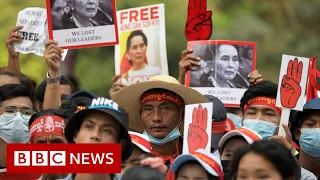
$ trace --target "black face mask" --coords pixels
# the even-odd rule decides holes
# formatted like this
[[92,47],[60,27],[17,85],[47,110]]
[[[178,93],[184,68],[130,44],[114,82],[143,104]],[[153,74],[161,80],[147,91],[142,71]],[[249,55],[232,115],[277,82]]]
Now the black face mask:
[[224,179],[227,180],[229,179],[229,174],[231,167],[231,160],[221,160],[221,161],[223,168],[224,175]]

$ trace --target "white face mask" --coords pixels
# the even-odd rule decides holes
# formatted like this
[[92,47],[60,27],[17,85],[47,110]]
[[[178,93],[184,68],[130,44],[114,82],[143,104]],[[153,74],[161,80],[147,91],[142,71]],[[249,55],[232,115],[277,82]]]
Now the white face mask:
[[3,115],[0,115],[0,138],[1,138],[7,143],[26,143],[29,141],[30,137],[28,122],[31,117],[31,116],[26,119],[25,119],[22,117],[20,112],[17,112],[15,116],[12,118],[8,118]]

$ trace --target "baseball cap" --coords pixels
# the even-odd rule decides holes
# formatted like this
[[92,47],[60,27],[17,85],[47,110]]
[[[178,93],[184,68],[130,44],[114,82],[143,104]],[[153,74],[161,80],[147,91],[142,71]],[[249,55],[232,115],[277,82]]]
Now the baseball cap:
[[189,161],[195,161],[199,162],[202,167],[211,175],[219,177],[220,180],[223,180],[224,175],[219,154],[219,151],[217,151],[213,154],[207,152],[203,149],[199,149],[194,152],[195,153],[189,154],[184,154],[177,157],[174,161],[170,168],[173,173],[177,176],[177,172],[181,166],[185,163]]
[[83,120],[83,117],[87,114],[91,112],[98,111],[107,114],[115,119],[120,125],[120,132],[122,132],[122,134],[120,134],[120,138],[125,140],[126,144],[122,151],[122,161],[124,162],[131,155],[132,151],[132,143],[127,129],[128,127],[128,115],[124,110],[119,107],[117,103],[113,101],[103,97],[100,97],[93,99],[91,105],[80,111],[74,114],[70,119],[65,129],[65,135],[69,143],[74,143],[73,138],[75,134],[75,132],[79,130],[80,127]]
[[257,133],[245,127],[241,127],[233,130],[227,133],[223,136],[219,142],[219,147],[221,151],[224,149],[222,149],[227,141],[232,138],[238,136],[238,137],[242,137],[246,140],[248,144],[252,144],[255,140],[256,141],[262,140],[262,137]]
[[67,97],[67,100],[72,100],[78,97],[86,97],[90,99],[94,99],[98,97],[97,96],[90,92],[86,90],[82,90],[78,91],[74,93]]
[[128,132],[131,138],[132,143],[136,146],[143,151],[147,153],[151,153],[151,148],[150,141],[148,137],[142,134],[136,132],[130,131]]

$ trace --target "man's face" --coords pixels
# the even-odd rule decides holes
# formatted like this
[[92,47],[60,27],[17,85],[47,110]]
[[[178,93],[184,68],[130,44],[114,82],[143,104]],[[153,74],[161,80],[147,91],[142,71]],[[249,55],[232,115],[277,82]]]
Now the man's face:
[[134,36],[131,40],[131,42],[129,51],[129,55],[132,61],[133,65],[136,64],[144,64],[144,62],[146,58],[146,53],[147,47],[144,41],[142,36]]
[[67,141],[65,137],[63,137],[55,135],[49,135],[47,136],[41,136],[36,139],[35,140],[34,144],[62,144],[67,143]]
[[63,103],[64,100],[65,102],[66,96],[68,96],[72,94],[72,89],[70,85],[68,84],[60,84],[60,95]]
[[149,102],[142,105],[141,114],[141,119],[145,129],[150,136],[157,138],[162,139],[166,137],[178,124],[181,118],[180,111],[176,105],[172,103],[168,102],[160,101],[156,101],[154,102]]
[[9,76],[7,75],[0,75],[0,86],[2,86],[8,84],[20,84],[20,82],[18,78]]
[[83,118],[83,121],[80,127],[79,132],[76,133],[74,137],[74,142],[79,144],[84,143],[119,143],[120,124],[114,119],[110,116],[104,113],[96,111],[93,111]]
[[142,158],[142,156],[146,156],[149,155],[145,152],[144,152],[136,146],[133,146],[133,150],[131,156],[124,162],[123,166],[124,166],[122,170],[122,174],[127,170],[132,167],[138,165],[140,165],[140,162]]
[[235,137],[230,139],[225,143],[221,156],[221,160],[233,160],[233,156],[237,149],[239,149],[241,147],[248,145],[244,138],[240,137]]
[[268,106],[264,105],[252,105],[254,106],[250,106],[244,113],[244,119],[257,119],[265,121],[274,123],[278,125],[279,125],[281,116],[273,109]]
[[217,76],[222,79],[226,81],[231,80],[235,77],[240,65],[240,63],[237,50],[234,46],[230,45],[221,45],[219,47],[216,59],[216,66]]
[[[303,119],[302,123],[300,127],[300,129],[305,128],[320,128],[320,111],[316,111],[312,113],[311,113],[304,118]],[[296,139],[300,140],[301,132],[298,128],[295,131],[295,135]]]

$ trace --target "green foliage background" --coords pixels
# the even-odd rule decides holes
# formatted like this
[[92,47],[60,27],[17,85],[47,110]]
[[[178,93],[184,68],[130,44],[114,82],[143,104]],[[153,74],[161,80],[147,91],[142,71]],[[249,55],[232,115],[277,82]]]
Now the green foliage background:
[[[319,55],[320,43],[320,13],[318,13],[320,6],[320,0],[211,0],[207,0],[208,4],[208,10],[212,10],[213,14],[213,31],[211,39],[253,41],[257,42],[257,68],[263,75],[265,79],[270,79],[277,83],[281,60],[281,54],[287,54],[308,57]],[[181,51],[185,49],[187,42],[184,36],[184,30],[187,13],[188,0],[116,0],[118,10],[154,4],[163,3],[165,4],[167,44],[167,50],[169,69],[171,75],[177,77],[178,73],[178,62],[180,58]],[[114,47],[100,47],[98,48],[82,49],[78,51],[74,73],[81,83],[81,88],[89,90],[100,95],[107,95],[109,87],[111,86],[111,79],[114,75]],[[45,7],[45,0],[0,0],[0,66],[7,66],[7,51],[4,42],[8,33],[15,25],[18,12],[27,7]],[[45,62],[42,58],[32,54],[28,55],[20,55],[20,60],[22,72],[28,75],[38,83],[44,80],[47,69]]]

